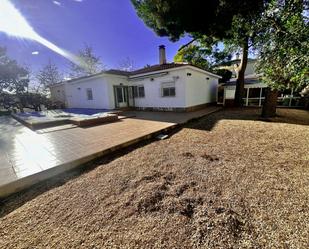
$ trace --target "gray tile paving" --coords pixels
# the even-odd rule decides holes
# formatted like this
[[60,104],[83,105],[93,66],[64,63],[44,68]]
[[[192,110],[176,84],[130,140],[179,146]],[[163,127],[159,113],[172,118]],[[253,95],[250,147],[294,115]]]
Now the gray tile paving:
[[94,158],[102,155],[107,151],[112,148],[116,149],[133,142],[137,142],[150,134],[172,127],[179,123],[183,123],[193,118],[203,116],[218,109],[211,107],[196,112],[182,113],[131,112],[123,114],[136,117],[123,119],[117,122],[90,127],[86,128],[54,129],[50,132],[35,132],[24,126],[17,121],[10,117],[0,117],[0,197],[13,193],[47,178],[80,165]]

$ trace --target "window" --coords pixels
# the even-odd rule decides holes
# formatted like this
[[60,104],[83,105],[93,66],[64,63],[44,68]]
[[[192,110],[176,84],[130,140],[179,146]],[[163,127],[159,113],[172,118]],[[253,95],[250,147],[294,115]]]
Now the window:
[[90,88],[88,89],[86,89],[87,99],[88,100],[93,100],[93,96],[92,89]]
[[162,83],[162,97],[172,97],[176,96],[176,94],[175,83],[173,82],[170,82],[166,83]]
[[134,98],[141,98],[145,97],[145,93],[144,86],[142,85],[140,86],[133,86],[133,92]]
[[250,88],[249,93],[249,98],[260,98],[261,90],[261,88]]
[[145,97],[145,95],[144,86],[139,86],[138,89],[138,94],[140,98]]

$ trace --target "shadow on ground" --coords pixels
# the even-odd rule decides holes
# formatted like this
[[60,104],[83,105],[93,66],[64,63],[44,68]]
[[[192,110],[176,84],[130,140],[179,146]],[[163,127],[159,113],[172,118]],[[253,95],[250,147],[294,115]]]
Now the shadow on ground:
[[216,124],[222,120],[241,120],[252,121],[269,122],[276,123],[291,124],[309,126],[309,111],[299,109],[295,109],[277,108],[277,116],[274,118],[265,119],[261,117],[261,108],[227,108],[215,114],[207,116],[207,118],[202,120],[197,123],[195,119],[185,125],[187,127],[192,129],[196,129],[210,131],[213,129]]
[[[149,139],[151,140],[144,141],[104,157],[95,160],[81,166],[81,167],[39,183],[23,191],[12,195],[4,199],[0,200],[0,218],[5,216],[12,212],[19,207],[43,193],[49,190],[60,186],[71,180],[80,176],[88,172],[101,165],[103,166],[120,157],[134,150],[142,147],[155,141],[155,139]],[[211,131],[220,120],[245,120],[252,121],[273,122],[309,126],[309,112],[304,110],[295,110],[291,111],[288,109],[279,109],[277,118],[269,120],[262,120],[260,116],[261,109],[244,108],[240,109],[232,108],[234,109],[225,109],[215,113],[211,114],[204,118],[193,120],[183,126],[179,126],[169,133],[170,137],[184,128],[195,129],[206,131]],[[171,122],[171,117],[167,114],[157,116],[153,114],[148,116],[149,120]],[[134,118],[146,119],[148,117],[144,115],[138,115]]]
[[[189,125],[193,128],[210,131],[215,125],[215,124],[221,120],[247,120],[269,122],[285,123],[292,124],[305,125],[309,125],[309,111],[299,109],[277,108],[277,117],[270,119],[261,119],[261,108],[247,107],[245,108],[227,108],[223,109],[214,115],[207,116],[207,122],[204,122],[202,127],[197,126],[199,125],[194,125],[199,118],[193,118],[197,115],[192,115],[192,120],[185,126]],[[179,113],[157,112],[151,112],[135,111],[133,112],[124,112],[123,115],[131,118],[145,120],[173,123],[181,123],[180,120],[190,119],[191,113]],[[290,112],[291,109],[294,112]]]

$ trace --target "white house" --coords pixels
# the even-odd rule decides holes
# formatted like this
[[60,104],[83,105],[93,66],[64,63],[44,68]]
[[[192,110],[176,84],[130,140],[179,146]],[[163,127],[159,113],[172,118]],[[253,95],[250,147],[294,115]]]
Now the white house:
[[[256,59],[251,59],[249,58],[245,73],[245,84],[244,86],[245,90],[243,98],[244,104],[246,106],[261,106],[265,100],[265,96],[267,85],[261,81],[261,74],[257,74],[255,67]],[[221,64],[218,68],[230,70],[232,73],[232,78],[227,82],[220,85],[219,88],[218,103],[225,105],[233,105],[235,95],[236,87],[236,82],[237,72],[239,69],[240,59],[236,58],[236,59],[229,62],[225,65]],[[292,89],[287,89],[287,90],[279,92],[278,99],[278,106],[286,106],[291,107],[298,106],[302,106],[301,99],[300,95]]]
[[104,71],[97,74],[70,80],[56,84],[50,87],[52,100],[63,102],[67,108],[85,108],[108,109],[114,109],[131,107],[144,110],[183,111],[188,111],[203,107],[208,104],[217,102],[217,93],[219,76],[189,64],[181,63],[166,63],[165,48],[162,44],[159,48],[159,64],[130,72],[115,70]]
[[[265,96],[265,90],[267,86],[258,79],[260,75],[256,74],[255,69],[255,64],[256,60],[248,58],[248,61],[245,73],[245,96],[243,96],[244,100],[244,105],[246,106],[251,105],[255,105],[260,106]],[[239,68],[240,63],[240,59],[236,57],[236,59],[220,65],[216,68],[222,69],[226,69],[232,72],[232,77],[227,83],[220,84],[219,89],[218,103],[225,105],[232,105],[234,101],[235,94],[236,88],[236,79]]]

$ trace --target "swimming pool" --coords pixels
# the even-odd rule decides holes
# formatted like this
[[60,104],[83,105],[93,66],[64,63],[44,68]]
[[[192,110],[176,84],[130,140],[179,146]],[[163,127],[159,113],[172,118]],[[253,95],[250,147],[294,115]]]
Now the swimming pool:
[[114,111],[103,109],[76,108],[75,108],[64,108],[66,109],[47,110],[39,112],[30,112],[18,113],[11,115],[20,122],[32,129],[39,129],[61,125],[66,124],[77,124],[78,126],[82,126],[102,123],[105,122],[112,122],[119,119],[118,118],[119,111]]
[[66,108],[61,110],[63,111],[63,112],[71,114],[80,115],[89,115],[89,116],[101,113],[107,113],[111,112],[111,110],[103,109],[96,109],[80,108]]

